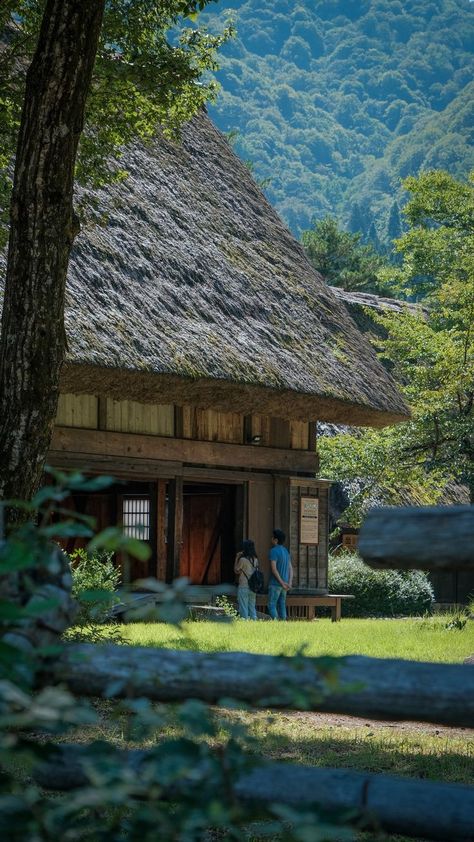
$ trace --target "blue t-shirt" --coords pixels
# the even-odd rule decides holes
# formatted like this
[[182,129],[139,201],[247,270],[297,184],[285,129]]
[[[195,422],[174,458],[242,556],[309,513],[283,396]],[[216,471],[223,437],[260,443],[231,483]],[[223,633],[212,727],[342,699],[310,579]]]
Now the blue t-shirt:
[[[283,582],[288,583],[289,581],[290,565],[291,561],[289,552],[285,546],[279,544],[271,548],[269,555],[270,562],[272,561],[276,562],[276,568]],[[280,586],[280,583],[271,572],[269,580],[269,586],[273,585]]]

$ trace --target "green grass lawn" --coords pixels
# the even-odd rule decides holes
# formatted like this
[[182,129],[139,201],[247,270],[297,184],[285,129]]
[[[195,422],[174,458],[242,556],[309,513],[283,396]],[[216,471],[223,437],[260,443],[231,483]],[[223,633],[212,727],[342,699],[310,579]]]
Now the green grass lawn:
[[[215,709],[222,722],[222,735],[216,738],[216,743],[225,738],[226,726],[238,722],[246,726],[250,738],[249,749],[260,757],[317,766],[334,767],[470,784],[474,781],[474,730],[444,728],[429,724],[403,723],[382,723],[308,712]],[[392,620],[369,620],[347,619],[335,625],[328,620],[283,623],[238,621],[230,623],[186,622],[181,628],[159,623],[137,623],[119,627],[126,641],[134,645],[200,650],[209,652],[238,650],[259,653],[292,655],[304,647],[305,654],[315,656],[324,654],[343,655],[353,653],[381,657],[396,657],[441,662],[460,662],[474,651],[474,624],[471,620],[461,629],[447,629],[448,616],[424,619]],[[101,723],[76,735],[79,741],[94,738],[106,739],[124,747],[128,746],[127,718],[117,714],[115,701],[99,701],[97,705]],[[170,717],[166,726],[145,741],[144,747],[177,732],[174,720],[174,706],[166,706]],[[383,834],[354,834],[358,842],[410,842],[405,838]]]
[[221,651],[244,651],[256,653],[293,655],[304,647],[304,654],[311,656],[360,654],[383,658],[401,658],[424,661],[443,662],[462,662],[465,657],[474,653],[474,622],[468,621],[463,629],[446,629],[449,617],[445,615],[426,619],[388,620],[370,619],[346,619],[337,624],[325,619],[310,622],[290,622],[286,623],[237,621],[230,623],[202,622],[186,622],[181,628],[159,623],[136,623],[121,627],[125,640],[133,645],[199,650],[208,652]]

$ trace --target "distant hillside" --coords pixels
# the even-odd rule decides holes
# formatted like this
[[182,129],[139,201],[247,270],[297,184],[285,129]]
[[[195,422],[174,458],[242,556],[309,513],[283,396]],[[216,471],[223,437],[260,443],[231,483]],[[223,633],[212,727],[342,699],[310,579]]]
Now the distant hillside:
[[360,224],[361,213],[366,233],[374,220],[379,238],[386,241],[389,214],[395,196],[401,198],[400,177],[419,172],[420,168],[442,167],[459,176],[474,168],[472,137],[474,122],[474,5],[467,0],[295,0],[222,0],[205,15],[212,28],[220,26],[231,10],[237,24],[238,39],[224,48],[219,76],[223,89],[218,102],[211,110],[212,117],[223,131],[240,130],[235,147],[241,156],[254,162],[257,179],[271,179],[266,194],[297,235],[314,218],[335,212],[349,224]]

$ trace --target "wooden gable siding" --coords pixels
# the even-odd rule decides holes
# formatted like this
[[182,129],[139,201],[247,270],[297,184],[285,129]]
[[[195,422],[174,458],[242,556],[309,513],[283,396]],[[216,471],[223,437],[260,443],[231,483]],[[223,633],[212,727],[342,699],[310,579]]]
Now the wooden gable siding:
[[257,414],[246,417],[242,414],[221,412],[189,406],[177,407],[171,404],[146,404],[129,400],[118,401],[110,398],[99,398],[94,395],[62,394],[59,399],[56,426],[171,437],[228,444],[248,444],[253,436],[260,436],[259,446],[303,451],[314,450],[314,444],[310,440],[311,425],[306,422],[285,420]]
[[138,402],[129,400],[121,401],[106,398],[105,419],[105,429],[116,432],[126,432],[142,434],[165,436],[174,436],[174,405],[143,404]]
[[236,413],[227,413],[210,410],[205,410],[185,405],[182,409],[183,438],[190,439],[238,444],[243,444],[244,428],[244,415]]
[[291,449],[305,450],[309,450],[309,425],[307,422],[291,421],[290,424]]
[[60,394],[56,420],[56,425],[61,426],[96,429],[98,425],[98,397],[91,395]]

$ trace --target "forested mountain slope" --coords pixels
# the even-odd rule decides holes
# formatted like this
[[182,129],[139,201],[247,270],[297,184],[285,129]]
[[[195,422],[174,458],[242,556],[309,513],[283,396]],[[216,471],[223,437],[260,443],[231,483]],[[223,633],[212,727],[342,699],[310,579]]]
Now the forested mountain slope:
[[388,219],[394,196],[401,197],[400,178],[426,168],[445,168],[458,177],[474,167],[472,132],[474,122],[473,85],[474,5],[467,0],[296,0],[222,0],[205,15],[212,29],[221,25],[232,9],[238,37],[224,48],[219,76],[223,89],[210,114],[223,131],[239,130],[236,147],[241,156],[254,162],[257,179],[271,179],[265,192],[296,234],[309,226],[312,218],[335,212],[349,224],[356,203],[362,206],[366,232],[375,218],[378,236],[386,240]]

